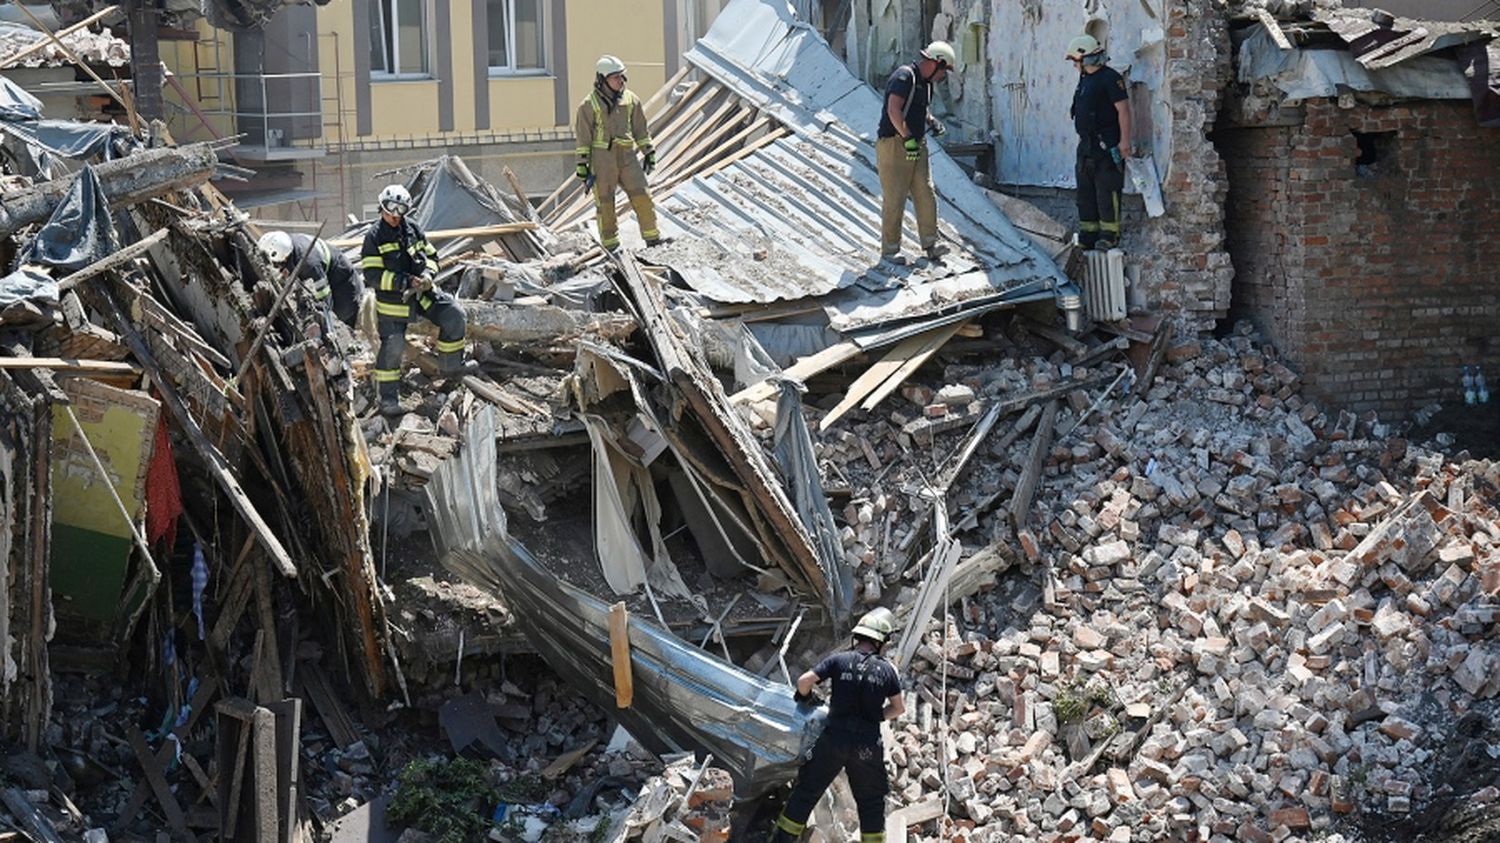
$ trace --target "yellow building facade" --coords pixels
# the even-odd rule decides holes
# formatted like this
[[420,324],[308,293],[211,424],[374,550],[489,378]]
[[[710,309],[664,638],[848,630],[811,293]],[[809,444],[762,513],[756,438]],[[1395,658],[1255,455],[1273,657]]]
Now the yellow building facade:
[[572,113],[592,87],[596,58],[607,53],[619,56],[629,67],[630,87],[646,98],[682,67],[682,55],[708,27],[724,0],[332,0],[325,5],[286,7],[262,32],[230,33],[202,26],[198,43],[163,44],[163,58],[179,83],[165,92],[174,112],[172,126],[179,139],[242,135],[237,162],[258,172],[236,195],[236,200],[264,218],[338,221],[368,212],[387,172],[446,153],[460,154],[475,173],[503,185],[502,171],[508,165],[528,192],[545,193],[572,171]]

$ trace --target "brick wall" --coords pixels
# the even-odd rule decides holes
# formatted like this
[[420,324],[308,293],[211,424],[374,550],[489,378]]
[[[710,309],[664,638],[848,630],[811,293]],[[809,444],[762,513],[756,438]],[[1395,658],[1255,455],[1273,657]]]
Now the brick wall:
[[[1429,402],[1460,400],[1459,369],[1465,363],[1484,364],[1488,381],[1500,382],[1500,241],[1495,231],[1500,206],[1500,130],[1478,128],[1468,102],[1430,101],[1381,107],[1359,104],[1347,109],[1330,100],[1307,100],[1300,125],[1259,128],[1220,128],[1214,136],[1228,167],[1227,240],[1236,273],[1233,290],[1236,314],[1250,316],[1303,372],[1312,396],[1331,405],[1356,410],[1375,409],[1392,421]],[[1360,149],[1354,132],[1374,134],[1378,158],[1365,175],[1355,172]]]
[[1163,161],[1159,149],[1156,162],[1170,174],[1163,185],[1166,215],[1141,221],[1144,249],[1129,242],[1133,255],[1138,255],[1145,297],[1152,307],[1166,311],[1175,321],[1192,331],[1211,331],[1230,308],[1233,269],[1224,241],[1225,167],[1209,136],[1220,109],[1220,99],[1233,74],[1226,13],[1222,4],[1205,0],[1167,4],[1165,91],[1172,113],[1172,139],[1168,161]]

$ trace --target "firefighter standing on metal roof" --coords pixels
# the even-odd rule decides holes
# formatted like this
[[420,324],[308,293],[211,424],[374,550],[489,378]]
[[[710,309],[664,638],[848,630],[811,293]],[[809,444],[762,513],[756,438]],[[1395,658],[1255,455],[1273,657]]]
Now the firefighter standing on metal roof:
[[1075,168],[1079,222],[1079,244],[1086,249],[1110,249],[1119,245],[1121,238],[1121,196],[1124,186],[1125,162],[1131,155],[1131,118],[1125,81],[1119,73],[1106,65],[1107,55],[1103,46],[1092,36],[1082,35],[1071,39],[1065,57],[1077,65],[1080,75],[1070,110],[1079,138]]
[[606,55],[597,60],[595,82],[592,92],[578,107],[574,125],[577,145],[576,176],[594,191],[600,242],[605,249],[614,250],[620,245],[615,203],[616,187],[623,188],[635,211],[641,235],[649,247],[661,242],[654,205],[647,186],[647,177],[655,167],[656,155],[641,101],[626,85],[626,67],[618,57]]
[[856,803],[863,843],[884,843],[884,801],[889,785],[881,736],[881,723],[901,716],[906,711],[896,668],[879,654],[895,628],[895,617],[888,608],[878,608],[864,615],[852,632],[853,646],[848,650],[829,656],[797,679],[795,699],[801,704],[816,705],[812,691],[819,682],[830,679],[832,687],[827,723],[801,770],[783,811],[776,822],[770,843],[789,843],[800,838],[816,802],[841,770],[845,771]]
[[928,151],[924,142],[927,131],[940,136],[945,130],[943,124],[929,113],[933,83],[942,81],[957,62],[953,47],[945,41],[935,41],[922,51],[918,61],[898,67],[889,77],[877,134],[876,152],[882,195],[881,259],[898,263],[905,262],[900,254],[903,222],[907,197],[911,198],[915,209],[920,245],[929,258],[935,260],[948,250],[938,240],[936,201],[931,180]]
[[330,308],[334,315],[352,329],[355,325],[364,291],[362,280],[345,254],[329,245],[325,240],[305,234],[277,231],[268,231],[259,238],[258,247],[266,261],[285,276],[297,267],[297,276],[305,281],[313,297],[325,308]]
[[407,218],[413,200],[405,187],[395,183],[384,188],[379,197],[380,218],[366,233],[360,255],[366,285],[375,289],[378,333],[381,341],[373,372],[381,415],[398,416],[404,412],[399,397],[406,329],[413,312],[436,324],[439,331],[436,345],[440,375],[449,378],[478,370],[475,363],[465,360],[466,314],[453,296],[434,287],[438,266],[437,252],[417,225]]

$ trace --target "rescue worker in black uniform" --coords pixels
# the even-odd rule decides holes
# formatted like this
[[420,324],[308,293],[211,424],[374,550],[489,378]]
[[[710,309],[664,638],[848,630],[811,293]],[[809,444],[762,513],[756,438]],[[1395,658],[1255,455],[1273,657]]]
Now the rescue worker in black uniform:
[[1132,156],[1130,110],[1125,81],[1119,73],[1105,64],[1107,56],[1102,45],[1093,36],[1081,35],[1069,42],[1066,57],[1078,66],[1080,76],[1070,111],[1079,137],[1075,169],[1079,223],[1079,244],[1085,249],[1107,250],[1118,246],[1121,240],[1121,196],[1124,186],[1125,160]]
[[896,668],[879,653],[894,629],[895,619],[890,610],[880,607],[863,616],[852,632],[854,645],[848,650],[829,656],[797,679],[795,699],[800,703],[817,704],[811,693],[819,681],[830,680],[833,686],[826,725],[801,770],[783,811],[776,822],[770,843],[790,843],[799,839],[819,798],[840,772],[845,770],[857,805],[862,843],[884,843],[884,800],[889,788],[881,736],[881,722],[899,717],[906,711]]
[[438,268],[437,252],[420,228],[407,218],[413,200],[403,185],[389,185],[379,194],[380,218],[366,233],[360,255],[366,285],[376,290],[377,329],[381,342],[373,370],[381,414],[394,417],[403,414],[399,392],[407,324],[414,313],[436,324],[439,331],[436,347],[440,374],[447,378],[478,370],[475,363],[465,360],[466,314],[453,296],[433,286]]
[[259,239],[258,246],[266,261],[285,276],[296,267],[298,277],[306,281],[308,290],[323,307],[330,308],[337,318],[352,329],[355,325],[364,291],[363,282],[346,255],[323,240],[306,234],[269,231]]

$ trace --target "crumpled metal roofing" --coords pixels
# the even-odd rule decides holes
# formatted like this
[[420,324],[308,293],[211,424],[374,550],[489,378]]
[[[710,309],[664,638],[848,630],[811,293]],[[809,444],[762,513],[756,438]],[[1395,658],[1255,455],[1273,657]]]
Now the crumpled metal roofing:
[[[1023,287],[1030,291],[1069,283],[1052,261],[1029,242],[935,142],[930,145],[932,176],[939,202],[940,229],[954,251],[940,265],[921,260],[906,268],[872,267],[879,254],[879,182],[873,145],[882,96],[853,76],[812,27],[796,19],[787,4],[770,0],[734,0],[720,13],[709,33],[686,55],[688,61],[796,133],[710,175],[696,177],[661,203],[663,230],[715,245],[655,249],[646,257],[669,264],[702,294],[721,302],[768,302],[810,296],[829,296],[824,305],[834,329],[848,331],[962,307]],[[915,242],[913,219],[907,215],[908,236]]]
[[633,616],[629,623],[634,695],[630,708],[616,709],[609,639],[609,606],[598,598],[557,578],[506,532],[505,516],[497,498],[496,455],[497,412],[486,406],[469,421],[460,451],[442,463],[427,486],[430,519],[444,552],[444,564],[475,585],[499,594],[533,647],[578,692],[614,715],[638,741],[659,752],[680,748],[712,753],[716,763],[732,773],[740,797],[756,797],[791,779],[820,730],[827,710],[804,711],[795,704],[789,686],[758,677],[678,638],[649,621]]

